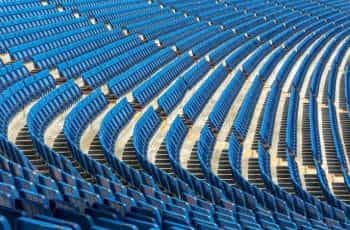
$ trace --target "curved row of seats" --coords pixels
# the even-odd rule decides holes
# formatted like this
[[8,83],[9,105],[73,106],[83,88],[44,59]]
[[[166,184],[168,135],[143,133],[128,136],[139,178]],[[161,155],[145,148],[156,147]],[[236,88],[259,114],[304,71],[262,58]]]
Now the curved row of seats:
[[77,171],[73,166],[69,160],[68,160],[62,155],[58,153],[53,150],[45,143],[44,136],[45,131],[49,125],[57,115],[72,105],[80,98],[82,93],[80,89],[73,81],[69,81],[61,87],[58,88],[49,93],[46,97],[43,98],[31,108],[27,120],[29,131],[38,152],[43,158],[47,162],[52,165],[58,168],[75,176],[79,177],[79,173]]
[[[348,182],[347,165],[335,103],[340,64],[345,57],[349,41],[344,42],[331,67],[325,84],[321,81],[326,63],[335,49],[348,35],[348,10],[344,0],[320,1],[265,1],[257,0],[245,2],[233,0],[188,2],[180,0],[162,0],[149,2],[142,0],[73,1],[55,0],[41,2],[37,0],[22,0],[18,2],[5,1],[0,4],[3,23],[0,27],[0,75],[1,122],[1,137],[0,206],[1,224],[3,228],[54,229],[60,226],[65,229],[158,229],[226,229],[334,228],[348,228],[349,206],[334,195],[322,163],[325,157],[322,148],[324,136],[319,131],[319,87],[327,84],[327,102],[332,137],[346,186]],[[321,201],[310,195],[303,185],[296,159],[299,155],[297,145],[298,108],[301,88],[306,84],[305,77],[316,55],[326,44],[330,43],[311,75],[309,112],[312,146],[315,169],[326,199]],[[282,89],[297,60],[312,44],[313,48],[305,57],[292,82],[289,101],[286,146],[287,163],[297,194],[289,194],[274,181],[271,166],[275,123]],[[262,190],[242,176],[242,168],[246,150],[243,146],[253,119],[255,107],[265,91],[269,91],[262,114],[261,127],[257,130],[260,142],[258,151],[259,165],[266,189]],[[217,141],[230,110],[240,104],[240,109],[234,117],[228,143],[228,160],[234,184],[229,184],[214,173],[212,163]],[[29,125],[29,144],[34,143],[36,151],[49,170],[34,167],[35,159],[9,141],[7,135],[22,137],[17,131]],[[149,161],[152,153],[149,149],[152,140],[163,133],[165,149],[173,174],[168,173]],[[54,120],[68,110],[62,130],[68,152],[49,146],[45,137],[50,134]],[[182,162],[188,140],[198,127],[199,136],[193,147],[194,156],[190,159],[198,162],[203,178],[196,177]],[[100,146],[90,140],[89,149],[101,148],[102,156],[81,150],[85,136],[89,134],[89,125],[102,114],[106,114],[98,128],[97,138]],[[135,169],[116,156],[133,154],[140,167]],[[22,110],[30,113],[24,113],[25,126],[10,130],[8,125],[20,118]],[[115,153],[117,143],[122,137],[131,140],[124,148],[125,153]],[[101,86],[108,88],[108,92],[117,98],[115,105],[110,107],[114,102],[101,90]],[[276,76],[272,73],[285,55],[289,55]],[[134,129],[124,137],[121,133],[131,122]],[[242,88],[249,86],[243,100],[238,97]],[[266,86],[270,76],[274,76],[274,82],[269,90]],[[83,86],[73,82],[71,78],[82,80]],[[61,78],[69,81],[61,85]],[[85,86],[95,90],[90,93]],[[206,119],[206,123],[197,122]]]
[[[305,192],[301,188],[301,184],[300,179],[298,173],[298,169],[295,164],[296,150],[296,127],[297,105],[298,97],[297,88],[295,88],[296,84],[292,89],[292,95],[291,95],[289,103],[288,118],[287,125],[288,123],[287,132],[287,136],[286,140],[287,148],[287,156],[290,168],[291,174],[293,179],[294,185],[297,189],[297,190],[302,197],[305,197]],[[261,152],[261,171],[262,169],[267,167],[265,165],[264,167],[265,157],[263,156],[267,154],[262,151]],[[309,61],[308,62],[309,57],[308,56],[306,60],[305,58],[305,62],[308,63]],[[330,50],[333,48],[331,46],[327,48]],[[317,51],[317,44],[315,47]],[[270,171],[269,167],[268,169],[268,173]],[[294,58],[296,57],[292,56],[290,57]]]

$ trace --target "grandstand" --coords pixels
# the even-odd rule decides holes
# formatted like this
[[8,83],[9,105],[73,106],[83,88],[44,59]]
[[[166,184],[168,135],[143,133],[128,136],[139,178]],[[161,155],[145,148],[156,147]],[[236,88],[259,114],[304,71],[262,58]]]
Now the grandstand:
[[65,229],[83,230],[124,229],[206,229],[350,229],[350,0],[74,0],[0,0],[0,229]]

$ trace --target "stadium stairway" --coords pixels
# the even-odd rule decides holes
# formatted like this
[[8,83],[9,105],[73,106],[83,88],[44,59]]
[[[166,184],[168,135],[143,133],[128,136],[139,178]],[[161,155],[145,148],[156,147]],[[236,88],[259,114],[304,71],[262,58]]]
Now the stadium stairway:
[[39,172],[45,175],[49,175],[49,169],[48,165],[41,156],[37,153],[30,135],[27,124],[20,131],[17,136],[15,144],[20,148],[24,150],[23,151],[26,156]]

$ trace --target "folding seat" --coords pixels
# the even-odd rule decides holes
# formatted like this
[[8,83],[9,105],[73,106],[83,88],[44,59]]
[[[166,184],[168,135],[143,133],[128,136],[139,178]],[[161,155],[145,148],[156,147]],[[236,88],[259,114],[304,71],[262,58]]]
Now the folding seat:
[[115,211],[111,209],[102,205],[98,206],[100,207],[95,208],[95,206],[86,208],[85,213],[85,214],[89,215],[94,219],[98,219],[96,218],[102,217],[112,219],[117,219],[118,217],[117,213],[113,212]]
[[[7,185],[6,187],[2,185],[1,188],[2,189],[0,192],[0,206],[2,207],[6,207],[12,209],[15,207],[15,199],[18,195],[17,191],[15,190],[13,186]],[[11,187],[13,189],[10,189],[14,191],[14,193],[8,193],[8,192]]]
[[264,197],[264,201],[265,207],[273,212],[276,211],[275,197],[269,193],[265,191],[263,191]]
[[30,192],[31,191],[22,190],[20,191],[22,198],[16,200],[16,209],[25,211],[28,215],[32,216],[39,215],[46,215],[51,216],[52,214],[49,208],[48,203],[44,196],[39,194]]
[[63,181],[63,178],[62,171],[54,166],[50,165],[49,166],[50,174],[54,180],[59,181]]
[[61,193],[65,195],[69,195],[75,197],[80,197],[79,192],[76,187],[74,187],[70,185],[60,181],[60,182],[57,183],[59,189]]
[[130,172],[131,174],[130,176],[132,180],[131,182],[134,186],[138,188],[141,187],[142,181],[142,179],[140,173],[136,170],[135,170],[132,168],[130,168]]
[[146,221],[136,218],[130,217],[126,217],[124,220],[129,223],[138,227],[138,228],[145,229],[157,229],[160,227],[157,224]]
[[[214,221],[210,213],[205,213],[204,210],[203,210],[196,208],[196,210],[189,210],[189,217],[192,219],[199,219],[206,220],[212,222]],[[193,204],[192,207],[195,207]]]
[[157,189],[155,189],[155,193],[152,195],[151,193],[147,194],[148,196],[157,198],[158,199],[167,204],[169,203],[170,205],[171,201],[171,196]]
[[165,203],[166,209],[167,210],[168,210],[172,212],[176,213],[183,216],[187,216],[188,215],[188,211],[185,207],[176,205],[177,204],[172,204],[169,202],[167,203]]
[[259,223],[260,226],[264,229],[280,229],[280,227],[276,224],[272,222],[264,221],[266,220],[261,220]]
[[6,230],[11,230],[11,224],[10,226],[9,222],[5,216],[0,216],[0,225],[1,229]]
[[87,191],[93,192],[94,190],[94,186],[85,180],[84,179],[76,178],[75,177],[76,184],[79,189],[83,189]]
[[113,181],[110,182],[110,187],[113,192],[118,192],[125,193],[127,192],[126,187],[125,187],[121,184],[117,183]]
[[344,211],[341,210],[337,208],[333,207],[333,209],[334,219],[339,221],[340,223],[344,223],[348,220],[346,220],[346,216],[344,212]]
[[31,191],[36,193],[37,191],[36,187],[34,183],[30,181],[28,181],[20,177],[15,177],[14,180],[15,178],[15,183],[16,187],[19,191],[21,189],[27,189],[25,190]]
[[258,224],[253,216],[248,216],[244,214],[238,214],[238,216],[237,218],[241,226],[245,229],[261,229],[261,226]]
[[[84,211],[88,206],[88,205],[87,201],[78,196],[74,194],[64,194],[64,201],[69,204],[69,206],[72,210],[76,210],[80,212],[84,212]],[[64,206],[63,208],[65,208]]]
[[277,211],[283,214],[288,215],[289,215],[289,212],[290,210],[286,202],[278,197],[275,197],[276,211]]
[[67,221],[74,222],[80,225],[81,229],[90,229],[94,224],[94,223],[91,217],[88,215],[81,214],[77,212],[75,212],[71,210],[61,209],[59,208],[55,210],[54,215],[55,217],[66,220]]
[[305,226],[310,226],[310,223],[306,217],[295,212],[291,212],[291,218],[296,225],[298,225],[298,227]]
[[102,226],[104,228],[112,229],[129,230],[135,230],[137,229],[136,226],[132,225],[133,224],[128,224],[123,221],[119,220],[114,220],[107,218],[101,217],[94,220],[94,221],[98,226]]
[[121,176],[121,178],[123,178],[127,181],[131,182],[132,180],[130,176],[131,175],[130,170],[131,170],[129,166],[123,162],[120,161],[119,163],[120,167],[119,173]]
[[63,220],[53,217],[44,215],[40,215],[35,217],[36,220],[44,221],[52,224],[56,224],[65,227],[69,227],[70,229],[79,230],[80,230],[80,226],[76,223]]
[[18,191],[17,193],[16,187],[11,184],[3,183],[0,182],[0,192],[6,193],[9,194],[15,198],[19,196]]
[[61,172],[61,173],[63,177],[63,181],[68,184],[74,187],[76,187],[77,186],[75,177],[72,176],[67,173],[63,172]]
[[328,218],[324,218],[324,221],[327,225],[330,230],[330,228],[333,229],[343,229],[341,225],[340,226],[339,222],[333,219]]
[[195,229],[188,224],[184,225],[183,225],[177,222],[173,222],[168,220],[164,220],[163,224],[164,228],[168,229],[172,229],[174,230],[179,229],[192,230]]
[[136,205],[136,201],[132,198],[125,194],[118,192],[120,193],[114,193],[116,201],[118,201],[126,205],[126,208],[129,209],[132,207],[134,207]]
[[323,221],[319,221],[312,219],[311,218],[310,222],[315,229],[325,230],[329,228],[328,227]]
[[188,184],[184,183],[182,180],[174,178],[175,177],[168,176],[169,180],[168,178],[170,189],[170,191],[175,194],[179,194],[188,193],[190,190],[190,186],[189,188]]
[[260,209],[255,211],[256,217],[258,221],[258,222],[262,223],[260,222],[269,223],[274,223],[274,221],[273,217],[271,213],[267,211],[265,212]]
[[195,223],[193,223],[196,229],[218,229],[218,227],[215,223],[211,222],[210,222],[206,220],[195,218],[194,218],[191,220]]
[[29,72],[25,67],[23,62],[18,61],[12,64],[9,64],[1,68],[0,69],[0,74],[3,78],[3,81],[1,81],[0,90],[0,91],[4,90],[8,87],[22,79],[23,79],[28,76],[29,76]]
[[242,191],[238,189],[233,187],[232,189],[235,199],[234,198],[235,205],[236,203],[239,207],[240,206],[244,207],[245,205],[245,200],[244,195]]
[[69,227],[71,226],[66,226],[58,224],[51,223],[43,220],[38,220],[27,217],[19,217],[16,223],[16,227],[19,229],[37,230],[38,229],[47,229],[49,230],[60,229],[66,230],[73,229]]
[[164,202],[161,200],[155,197],[147,195],[145,195],[145,196],[147,203],[155,207],[159,210],[166,210],[165,202]]
[[37,185],[37,186],[39,193],[43,194],[47,199],[52,200],[63,200],[63,198],[58,190],[52,189],[54,188],[47,187],[43,185]]
[[251,209],[255,209],[258,205],[256,198],[254,196],[247,193],[244,194],[245,198],[245,203],[246,207]]
[[145,201],[145,197],[144,197],[143,193],[140,192],[131,188],[127,188],[127,195],[131,197],[137,201]]
[[13,177],[12,174],[11,174],[8,172],[6,172],[2,170],[0,170],[0,180],[3,184],[4,183],[12,185],[15,185],[15,182]]
[[209,214],[207,215],[210,215],[215,212],[214,204],[212,202],[205,200],[201,199],[197,199],[197,204],[194,208],[194,206],[191,207],[193,208],[198,211],[204,212]]
[[288,217],[284,215],[278,213],[274,213],[274,216],[277,224],[282,228],[294,229],[298,229],[296,224],[292,222],[292,220]]
[[[119,215],[118,216],[122,217],[126,216],[129,211],[130,211],[131,207],[127,207],[127,205],[121,202],[117,201],[113,199],[105,198],[104,201],[104,205],[106,205],[111,208],[115,212]],[[96,204],[93,206],[98,208],[100,205],[101,204]]]
[[161,223],[161,210],[159,210],[154,206],[142,201],[139,201],[137,206],[132,207],[130,212],[129,212],[127,216],[149,222],[157,224]]

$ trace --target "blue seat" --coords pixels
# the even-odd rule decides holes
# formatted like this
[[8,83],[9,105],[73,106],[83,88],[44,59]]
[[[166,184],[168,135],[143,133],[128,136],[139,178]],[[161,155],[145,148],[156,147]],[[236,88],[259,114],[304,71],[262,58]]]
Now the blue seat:
[[226,67],[230,69],[232,69],[243,59],[241,58],[245,56],[258,46],[259,42],[258,40],[254,39],[248,41],[247,42],[240,46],[236,49],[225,59]]
[[196,44],[197,44],[215,34],[219,33],[220,29],[219,30],[219,26],[215,26],[211,27],[208,27],[208,28],[197,33],[191,35],[175,43],[175,45],[180,52],[183,53],[187,50],[188,50]]
[[215,91],[225,79],[227,77],[228,73],[226,69],[221,65],[213,72],[203,84],[201,87],[194,95],[186,104],[183,108],[183,111],[186,117],[193,123],[196,119],[207,102],[214,93]]
[[200,31],[208,26],[207,24],[203,22],[198,22],[200,23],[196,23],[189,25],[183,27],[183,28],[175,30],[172,32],[167,33],[159,36],[158,38],[162,45],[167,46],[175,44],[176,42],[185,37],[193,33]]
[[96,220],[96,224],[100,226],[102,226],[106,228],[116,229],[127,230],[136,230],[137,228],[135,225],[129,224],[123,221],[118,220],[114,220],[106,218],[101,217]]
[[70,229],[79,230],[81,229],[79,225],[75,223],[66,221],[53,217],[45,215],[38,215],[40,216],[36,216],[35,219],[40,221],[44,221],[48,223],[54,224],[65,227]]
[[253,83],[252,87],[249,90],[247,95],[244,100],[243,104],[242,104],[233,124],[233,131],[236,136],[241,140],[244,140],[248,131],[248,129],[257,101],[259,98],[262,89],[263,83],[259,78],[256,78]]
[[238,71],[223,92],[218,101],[215,105],[212,111],[209,115],[208,121],[209,120],[211,126],[216,130],[220,130],[223,124],[225,118],[230,109],[232,104],[237,96],[246,78],[242,72]]
[[11,228],[11,227],[6,217],[2,216],[0,216],[0,223],[1,229],[6,230],[10,230]]
[[47,199],[52,200],[63,200],[63,198],[61,194],[58,190],[50,188],[50,187],[45,186],[41,185],[37,185],[38,191],[40,194],[44,195]]
[[160,93],[160,91],[170,84],[176,77],[184,71],[193,63],[193,59],[187,54],[185,54],[175,60],[155,74],[152,78],[145,82],[133,91],[133,96],[137,102],[143,106],[150,102],[154,97]]
[[216,35],[211,38],[196,45],[191,48],[193,54],[196,58],[200,58],[201,57],[211,50],[218,46],[234,36],[234,34],[232,31],[228,30],[225,31]]
[[52,214],[51,210],[49,208],[47,201],[42,195],[40,195],[25,191],[21,190],[24,192],[21,194],[26,194],[26,198],[17,199],[16,202],[16,209],[21,210],[22,210],[30,216],[42,215],[46,215],[51,216]]
[[82,229],[90,229],[94,224],[93,220],[90,216],[82,214],[69,210],[57,208],[55,211],[54,216],[61,219],[79,224],[79,225],[81,228]]
[[23,189],[25,189],[29,191],[36,192],[37,192],[37,190],[35,184],[33,182],[29,181],[26,180],[21,177],[16,177],[14,178],[15,180],[15,185],[18,190]]
[[121,73],[142,60],[158,51],[159,49],[154,42],[148,42],[126,52],[121,55],[114,58],[94,68],[93,68],[86,72],[84,72],[82,76],[85,83],[91,87],[95,88],[101,85],[111,79],[115,76]]
[[161,109],[167,114],[170,114],[171,112],[181,100],[184,96],[187,90],[187,87],[185,81],[181,78],[176,81],[174,85],[161,96],[158,100],[158,104]]
[[71,59],[79,56],[83,54],[113,42],[123,37],[123,36],[120,30],[106,31],[103,25],[99,25],[95,26],[91,26],[91,30],[94,35],[83,40],[75,42],[65,46],[50,50],[44,53],[34,55],[32,58],[35,64],[40,68],[51,68],[58,64]]
[[166,48],[148,57],[142,62],[137,64],[126,71],[117,76],[110,80],[107,84],[110,92],[117,96],[117,97],[121,96],[129,91],[138,84],[157,71],[162,66],[166,64],[176,57],[176,53],[170,48]]
[[22,62],[19,61],[12,64],[9,64],[0,68],[0,75],[2,79],[0,87],[0,92],[4,90],[13,84],[29,76],[29,72],[25,67],[23,62]]
[[62,229],[67,230],[72,229],[69,227],[51,223],[44,221],[34,219],[26,217],[20,217],[17,222],[16,225],[17,228],[22,229],[36,230],[53,229],[51,230],[58,229]]
[[119,55],[128,50],[140,45],[142,40],[135,35],[114,42],[102,47],[96,51],[96,50],[86,53],[70,60],[59,64],[58,68],[60,72],[65,78],[69,79],[74,78],[108,60],[114,57]]
[[[88,25],[88,20],[84,17],[80,18],[56,23],[42,26],[28,29],[23,31],[5,34],[1,35],[0,50],[6,51],[10,48],[27,42],[31,42],[38,39],[47,38],[47,36],[53,36],[56,34],[65,32],[80,28]],[[53,7],[52,10],[56,10]],[[23,14],[20,15],[24,16]]]

